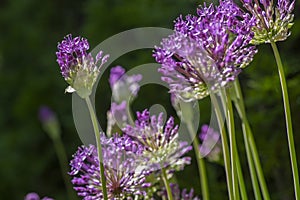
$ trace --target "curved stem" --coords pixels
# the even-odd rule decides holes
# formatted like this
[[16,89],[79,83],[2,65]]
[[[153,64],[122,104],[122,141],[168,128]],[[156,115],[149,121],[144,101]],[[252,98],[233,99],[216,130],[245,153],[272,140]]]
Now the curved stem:
[[222,149],[223,153],[224,161],[226,176],[228,190],[229,198],[231,200],[233,199],[233,192],[231,175],[230,166],[230,154],[228,145],[227,136],[223,122],[223,118],[221,110],[217,99],[215,95],[216,94],[210,94],[211,101],[214,107],[216,114],[219,128],[221,136],[222,144]]
[[292,170],[294,183],[294,187],[296,200],[299,200],[300,198],[299,178],[298,171],[296,153],[294,143],[293,132],[291,115],[289,99],[288,94],[287,85],[285,77],[285,75],[282,63],[277,46],[275,42],[271,42],[271,44],[276,61],[278,68],[278,70],[281,86],[283,100],[285,113],[286,126],[287,134],[288,144],[290,155]]
[[172,192],[170,186],[167,176],[165,168],[162,168],[162,177],[165,187],[167,191],[168,200],[173,200]]
[[207,179],[206,168],[204,159],[201,155],[199,143],[197,136],[197,134],[195,134],[195,132],[191,122],[189,121],[190,122],[186,122],[188,130],[192,138],[193,137],[196,135],[195,139],[194,137],[193,140],[193,146],[196,156],[198,167],[200,179],[201,187],[203,196],[203,200],[209,200],[209,196],[208,183]]
[[107,193],[106,184],[106,180],[104,172],[103,159],[102,148],[100,139],[100,135],[97,118],[89,97],[88,96],[85,100],[87,104],[92,122],[94,130],[94,132],[96,140],[98,154],[99,160],[99,164],[101,180],[102,190],[104,200],[108,200]]

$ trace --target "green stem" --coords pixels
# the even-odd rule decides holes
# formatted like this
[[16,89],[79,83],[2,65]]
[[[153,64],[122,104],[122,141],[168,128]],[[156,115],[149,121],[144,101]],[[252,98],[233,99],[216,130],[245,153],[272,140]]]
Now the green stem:
[[172,192],[170,186],[167,176],[165,168],[162,167],[162,177],[165,187],[167,191],[168,200],[173,200]]
[[229,134],[230,149],[231,167],[232,182],[233,188],[233,193],[234,199],[239,199],[239,190],[237,174],[237,169],[236,165],[237,165],[236,157],[237,153],[235,133],[235,129],[233,112],[230,94],[226,90],[226,94],[222,89],[221,93],[222,93],[221,97],[222,97],[223,104],[227,106],[224,108],[226,112],[226,118],[227,126]]
[[229,198],[231,200],[233,200],[233,192],[231,175],[230,166],[230,162],[229,149],[228,145],[227,136],[223,122],[223,118],[221,110],[217,99],[215,95],[211,93],[210,95],[211,101],[214,107],[216,114],[219,128],[221,136],[222,144],[222,149],[223,153],[224,161],[226,176],[228,190]]
[[242,122],[242,129],[244,141],[246,151],[247,159],[249,167],[251,180],[253,188],[254,194],[256,200],[261,200],[261,194],[257,178],[257,171],[256,173],[254,162],[251,153],[249,142],[247,136],[247,130],[245,125],[246,124]]
[[[251,179],[254,191],[255,199],[259,200],[261,199],[261,195],[256,175],[257,174],[261,187],[264,199],[270,200],[268,199],[270,199],[268,191],[265,180],[264,178],[262,169],[258,155],[254,139],[253,138],[252,132],[246,115],[243,97],[242,93],[238,79],[234,82],[234,90],[236,97],[236,99],[234,99],[235,106],[242,121],[242,127],[243,133],[246,152],[250,171]],[[255,170],[256,167],[256,172]]]
[[68,161],[65,149],[60,137],[55,137],[57,138],[53,138],[53,141],[56,152],[60,165],[61,172],[64,182],[65,186],[67,190],[68,198],[71,200],[77,199],[71,184],[70,178],[67,174],[68,170],[68,164],[67,166]]
[[106,184],[106,180],[104,172],[103,159],[102,148],[100,138],[100,132],[99,130],[97,118],[89,97],[85,98],[89,111],[93,126],[96,140],[98,154],[99,160],[99,165],[100,171],[101,181],[103,196],[104,200],[108,200],[107,193]]
[[284,70],[282,63],[277,46],[275,42],[271,42],[271,44],[276,61],[278,67],[278,71],[281,85],[283,99],[285,114],[286,126],[288,143],[290,155],[292,170],[293,174],[294,186],[296,200],[299,200],[300,198],[299,176],[298,173],[297,161],[294,143],[293,132],[291,115],[289,99],[288,94],[287,84],[286,82]]
[[240,187],[241,196],[243,200],[248,200],[246,189],[244,181],[244,179],[241,167],[239,158],[238,153],[239,152],[235,151],[236,155],[235,154],[236,162],[236,168],[237,172],[238,180]]
[[191,122],[189,121],[190,122],[186,122],[188,130],[192,138],[193,136],[193,147],[196,155],[200,179],[201,187],[203,196],[203,200],[209,200],[209,193],[207,177],[206,168],[204,159],[201,155],[199,147],[199,142],[194,129]]

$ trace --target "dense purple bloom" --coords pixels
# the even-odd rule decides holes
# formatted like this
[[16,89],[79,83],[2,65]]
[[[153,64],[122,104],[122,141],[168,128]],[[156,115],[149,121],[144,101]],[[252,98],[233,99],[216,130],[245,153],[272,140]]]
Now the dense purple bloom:
[[148,110],[144,110],[143,112],[137,112],[137,119],[135,122],[135,126],[127,125],[123,130],[125,134],[126,134],[143,145],[145,149],[142,155],[147,161],[146,165],[148,166],[149,170],[155,171],[161,169],[162,167],[170,170],[171,171],[178,170],[182,170],[186,164],[190,164],[191,157],[182,157],[193,148],[186,142],[178,141],[178,126],[174,124],[174,118],[170,117],[167,121],[165,126],[163,120],[163,113],[159,113],[158,117],[154,116],[154,115],[150,117],[150,114]]
[[175,32],[167,38],[163,39],[161,43],[161,47],[156,47],[154,54],[157,62],[162,64],[160,71],[163,75],[162,79],[170,85],[170,92],[178,94],[185,100],[200,99],[208,95],[210,91],[215,91],[220,88],[235,80],[236,76],[240,73],[242,68],[248,65],[252,60],[255,53],[257,52],[254,46],[248,46],[253,37],[253,33],[251,32],[251,28],[255,23],[255,19],[246,14],[235,4],[231,0],[221,1],[219,6],[212,5],[200,7],[197,11],[198,16],[187,15],[184,19],[181,15],[175,22]]
[[110,74],[109,82],[112,90],[113,100],[116,102],[120,103],[125,100],[128,101],[134,99],[131,97],[136,97],[140,87],[138,83],[142,80],[142,75],[139,74],[135,75],[128,76],[126,73],[125,69],[120,66],[116,66],[111,69]]
[[24,200],[54,200],[54,199],[46,197],[45,197],[41,199],[37,193],[31,192],[33,193],[29,193],[25,196]]
[[56,53],[57,57],[57,61],[61,69],[61,72],[64,78],[69,78],[70,76],[71,71],[82,62],[82,59],[88,55],[87,51],[89,48],[89,44],[87,40],[87,39],[79,37],[72,38],[72,34],[68,34],[70,35],[65,36],[64,40],[60,43],[58,45],[58,52]]
[[[99,52],[96,57],[96,62],[90,53],[87,53],[89,46],[87,39],[80,37],[81,36],[73,38],[71,34],[69,35],[65,36],[63,41],[57,45],[58,50],[56,53],[58,63],[60,67],[62,75],[69,85],[69,87],[65,90],[68,92],[72,92],[76,91],[80,97],[85,98],[91,94],[91,91],[100,71],[101,66],[106,62],[109,56],[108,55],[102,56],[102,51]],[[96,66],[100,60],[99,66]]]
[[295,1],[287,0],[278,0],[276,6],[273,5],[273,0],[263,0],[259,1],[247,0],[242,0],[244,6],[256,19],[256,25],[252,29],[255,35],[251,42],[251,43],[256,44],[267,43],[285,40],[290,34],[289,29],[293,24],[293,20],[294,16],[292,12],[294,11]]
[[[142,147],[136,142],[132,141],[129,137],[125,136],[120,137],[116,135],[109,139],[102,135],[101,139],[103,154],[103,159],[104,171],[107,182],[108,199],[122,199],[136,195],[145,195],[145,188],[150,185],[144,181],[146,177],[149,173],[144,169],[137,169],[138,165],[136,162],[136,156],[142,151]],[[73,157],[73,159],[70,164],[71,166],[71,170],[70,175],[73,176],[72,183],[79,196],[83,197],[84,200],[97,200],[103,198],[99,167],[99,163],[96,146],[91,145],[87,147],[83,146],[78,148],[78,150]]]
[[[180,185],[171,183],[170,186],[172,192],[173,198],[175,200],[199,200],[201,199],[195,196],[194,195],[194,191],[192,188],[189,193],[187,189],[183,189],[181,192],[179,186]],[[159,192],[161,197],[164,199],[167,199],[167,192],[165,188],[164,189],[164,190],[160,192]]]
[[200,131],[199,137],[202,142],[203,143],[199,146],[200,152],[201,153],[203,157],[207,157],[209,159],[208,160],[216,162],[220,160],[221,156],[221,146],[220,133],[216,131],[212,128],[207,125],[203,125],[201,128],[201,133]]

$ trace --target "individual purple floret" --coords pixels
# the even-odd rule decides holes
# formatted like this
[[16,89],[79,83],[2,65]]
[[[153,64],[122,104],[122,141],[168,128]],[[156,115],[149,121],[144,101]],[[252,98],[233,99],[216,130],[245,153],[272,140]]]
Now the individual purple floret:
[[257,52],[254,46],[248,46],[253,37],[253,33],[251,32],[251,28],[255,23],[255,19],[246,14],[235,4],[231,0],[221,1],[219,7],[212,4],[208,6],[204,5],[197,10],[198,16],[187,15],[184,19],[181,15],[175,22],[175,32],[167,38],[163,39],[161,43],[161,47],[156,47],[154,54],[157,62],[163,64],[159,70],[163,75],[162,80],[166,82],[170,85],[170,92],[179,94],[186,101],[203,98],[207,96],[210,91],[215,91],[233,81],[241,71],[241,69],[249,64],[252,60],[255,53]]
[[[145,182],[146,176],[150,173],[145,170],[137,168],[136,157],[140,152],[142,150],[139,144],[126,137],[115,136],[109,139],[102,135],[101,139],[103,155],[104,172],[106,177],[108,198],[111,199],[125,199],[123,198],[139,195],[145,195],[145,188],[151,185]],[[100,174],[98,156],[96,147],[92,145],[87,147],[83,146],[79,147],[77,152],[73,155],[73,159],[70,163],[71,167],[71,171],[69,174],[73,177],[72,182],[77,193],[80,196],[85,200],[98,200],[103,198]]]
[[[194,196],[194,191],[192,188],[189,193],[187,189],[184,189],[181,191],[178,184],[171,183],[170,186],[172,192],[173,198],[173,200],[199,200],[201,199],[196,196]],[[161,199],[167,199],[167,192],[165,188],[164,189],[164,190],[160,192],[159,191],[159,195],[163,198]]]
[[294,16],[292,12],[293,12],[295,5],[295,1],[287,0],[278,0],[276,6],[273,5],[273,0],[254,1],[252,0],[241,0],[244,6],[248,11],[250,13],[256,18],[256,25],[252,29],[254,33],[254,37],[251,42],[254,44],[269,43],[273,42],[286,40],[290,33],[289,29],[293,26],[293,20]]
[[29,193],[25,196],[24,200],[54,200],[54,199],[46,197],[45,197],[41,199],[37,193],[31,192],[33,193]]
[[199,147],[201,155],[204,157],[207,157],[208,160],[213,162],[217,162],[220,161],[221,155],[221,146],[220,133],[211,128],[207,125],[204,125],[201,127],[201,131],[199,135],[200,140],[202,143]]
[[135,97],[136,97],[140,87],[139,83],[142,79],[142,75],[139,74],[135,75],[128,76],[125,72],[126,72],[125,69],[120,66],[116,66],[111,69],[110,73],[109,82],[112,90],[113,100],[114,101],[118,103],[120,103],[125,100],[129,102],[129,100],[131,100]]
[[89,46],[87,39],[80,37],[81,36],[73,38],[71,34],[69,35],[65,36],[63,41],[57,45],[58,50],[56,53],[58,63],[60,67],[62,75],[69,85],[65,92],[72,92],[76,91],[80,97],[85,98],[89,96],[92,92],[92,88],[100,72],[100,69],[103,64],[107,62],[109,55],[102,56],[102,51],[99,52],[96,57],[96,62],[90,53],[87,53]]
[[143,152],[142,156],[147,160],[146,164],[150,170],[154,171],[159,170],[162,168],[166,168],[171,171],[182,170],[186,164],[190,164],[192,158],[188,157],[182,157],[193,148],[186,142],[178,141],[178,126],[174,124],[174,118],[170,117],[164,125],[163,118],[163,113],[161,113],[157,116],[150,116],[149,110],[145,110],[142,112],[137,112],[137,119],[135,122],[135,126],[128,125],[123,129],[124,133],[144,146],[145,150]]

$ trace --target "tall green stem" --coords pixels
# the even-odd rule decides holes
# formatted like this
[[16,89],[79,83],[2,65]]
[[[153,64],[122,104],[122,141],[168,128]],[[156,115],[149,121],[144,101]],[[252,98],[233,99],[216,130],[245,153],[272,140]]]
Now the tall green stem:
[[239,188],[237,174],[237,159],[236,161],[237,151],[236,145],[235,130],[234,119],[232,106],[231,99],[229,92],[220,91],[222,92],[222,99],[224,104],[226,103],[225,111],[227,116],[226,119],[229,135],[230,147],[231,169],[232,180],[233,188],[233,193],[234,199],[239,199]]
[[86,98],[85,98],[89,111],[93,126],[96,140],[98,154],[99,160],[99,165],[100,171],[101,181],[103,196],[104,200],[108,200],[107,193],[106,184],[106,180],[104,172],[103,159],[102,148],[100,139],[100,135],[97,118],[89,97],[88,97]]
[[210,97],[216,114],[219,128],[221,136],[222,144],[222,149],[223,153],[226,176],[228,190],[229,198],[231,200],[233,200],[233,190],[230,167],[230,154],[228,145],[227,136],[223,122],[223,118],[221,110],[217,99],[215,95],[211,93]]
[[[242,121],[242,127],[244,138],[246,152],[249,165],[251,178],[255,196],[256,199],[261,199],[260,189],[259,188],[256,177],[256,173],[260,184],[264,199],[269,200],[270,198],[269,194],[263,173],[258,154],[256,146],[250,126],[247,118],[244,103],[242,92],[239,84],[238,79],[234,82],[234,90],[236,98],[232,100],[234,100],[235,106]],[[255,171],[256,168],[256,172]]]
[[238,157],[238,153],[239,152],[235,151],[236,155],[235,154],[236,162],[236,167],[238,180],[240,187],[241,196],[243,200],[248,200],[247,193],[246,189],[243,175],[242,170],[240,163],[239,156]]
[[[198,167],[200,179],[201,187],[203,196],[203,200],[209,200],[209,196],[208,183],[207,179],[206,168],[204,159],[201,155],[199,147],[199,142],[197,136],[194,138],[193,139],[193,146],[196,156]],[[191,122],[189,121],[190,122],[186,122],[189,133],[190,133],[191,137],[194,137],[196,134]]]
[[277,46],[275,42],[271,42],[271,44],[276,61],[278,67],[278,71],[280,80],[283,99],[285,114],[286,126],[288,143],[290,155],[292,170],[294,183],[294,187],[296,200],[299,200],[300,198],[299,176],[298,173],[297,161],[294,143],[293,132],[291,116],[290,105],[289,101],[287,85],[285,77],[284,69],[282,63]]
[[162,177],[165,187],[167,191],[168,200],[173,200],[173,197],[169,182],[167,176],[165,168],[163,168],[163,165],[161,170],[162,172]]

